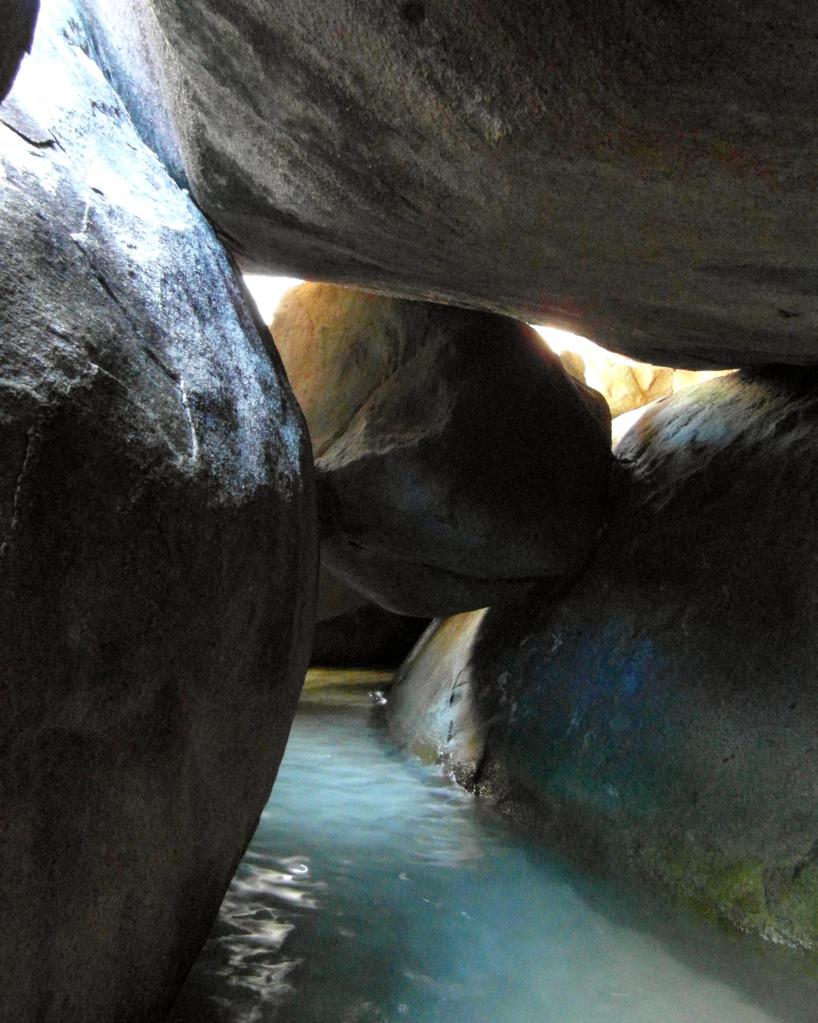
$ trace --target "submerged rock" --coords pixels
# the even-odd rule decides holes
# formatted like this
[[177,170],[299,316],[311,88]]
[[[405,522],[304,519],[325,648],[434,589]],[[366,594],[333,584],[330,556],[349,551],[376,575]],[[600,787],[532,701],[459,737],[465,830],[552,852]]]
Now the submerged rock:
[[428,671],[410,672],[416,696],[397,690],[398,699],[417,716],[416,731],[434,732],[441,718],[441,695],[456,682],[455,669],[468,662],[468,700],[479,713],[479,727],[492,723],[477,783],[479,790],[521,808],[557,842],[596,865],[641,878],[682,903],[774,940],[818,950],[818,776],[811,751],[818,749],[818,686],[816,682],[814,627],[818,606],[818,374],[778,369],[729,375],[669,398],[649,410],[618,447],[628,475],[617,512],[591,569],[558,601],[529,600],[512,614],[491,609],[483,619],[475,639],[464,642],[445,681],[428,694]]
[[330,285],[301,285],[282,304],[271,328],[294,390],[303,407],[316,449],[323,560],[333,573],[383,607],[404,614],[423,617],[467,610],[509,599],[541,577],[560,578],[573,573],[588,559],[604,520],[610,471],[610,418],[599,397],[571,380],[531,327],[495,315],[361,294]]
[[2,35],[0,39],[0,102],[7,95],[16,75],[23,56],[30,51],[39,8],[39,0],[4,0]]
[[717,365],[818,360],[818,299],[814,269],[818,148],[818,6],[801,0],[768,0],[761,15],[756,4],[722,0],[555,3],[395,2],[391,0],[336,0],[331,4],[245,0],[83,0],[108,69],[149,140],[250,267],[489,309],[531,322],[553,322],[655,365]]
[[34,47],[0,113],[0,266],[0,340],[3,368],[0,384],[0,635],[4,724],[0,728],[0,1018],[18,1023],[144,1023],[161,1017],[205,937],[275,778],[309,654],[315,566],[312,464],[304,425],[279,362],[268,354],[242,286],[207,222],[140,140],[117,97],[89,57],[73,3],[45,0]]

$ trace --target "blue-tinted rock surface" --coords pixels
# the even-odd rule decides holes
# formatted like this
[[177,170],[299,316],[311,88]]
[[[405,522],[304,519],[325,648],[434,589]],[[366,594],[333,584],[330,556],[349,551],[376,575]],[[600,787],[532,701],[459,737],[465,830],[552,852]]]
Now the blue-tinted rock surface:
[[[776,941],[818,950],[818,690],[815,631],[818,603],[818,378],[814,372],[779,369],[727,375],[653,405],[617,448],[624,477],[616,513],[593,564],[561,600],[528,599],[514,608],[490,610],[448,656],[462,674],[456,696],[486,735],[484,754],[473,782],[481,791],[520,809],[555,841],[595,865],[640,878],[685,904]],[[416,698],[430,688],[429,673],[407,663],[391,714],[398,736],[409,706],[416,707],[418,737],[438,734],[445,692],[456,693],[454,676],[433,688],[421,717]],[[454,726],[445,757],[455,765],[469,760],[457,737],[470,732]]]

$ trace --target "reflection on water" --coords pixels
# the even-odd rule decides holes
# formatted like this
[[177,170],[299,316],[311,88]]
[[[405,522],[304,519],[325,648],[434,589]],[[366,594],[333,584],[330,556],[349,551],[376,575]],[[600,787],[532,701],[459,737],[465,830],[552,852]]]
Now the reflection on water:
[[782,961],[778,953],[741,942],[583,878],[527,840],[432,769],[395,750],[369,719],[368,693],[361,689],[308,694],[301,706],[275,789],[253,842],[224,901],[220,917],[172,1016],[173,1023],[605,1023],[812,1023],[818,1019],[818,987],[800,979],[798,965]]

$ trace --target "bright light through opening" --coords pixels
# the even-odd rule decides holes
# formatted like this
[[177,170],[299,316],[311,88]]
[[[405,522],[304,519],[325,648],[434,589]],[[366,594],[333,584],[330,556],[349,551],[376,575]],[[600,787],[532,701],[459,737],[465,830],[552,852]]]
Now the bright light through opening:
[[[571,332],[548,326],[532,325],[551,349],[558,355],[571,352],[581,358],[582,366],[569,366],[570,371],[606,397],[614,415],[613,438],[615,442],[631,427],[657,397],[685,388],[725,371],[713,371],[700,373],[674,372],[658,367],[651,367],[603,348],[589,339]],[[287,291],[303,282],[295,278],[258,275],[249,275],[244,278],[265,323],[271,324],[280,300]],[[659,390],[652,390],[654,371],[665,375],[664,383],[660,380]],[[633,367],[622,372],[622,365]]]
[[266,324],[270,325],[280,301],[284,293],[304,282],[299,279],[286,277],[249,274],[244,276],[244,280],[258,308],[260,315]]
[[[258,307],[260,313],[265,323],[270,324],[281,299],[288,290],[302,283],[300,279],[285,277],[258,275],[245,275],[245,282]],[[547,326],[535,326],[537,331],[557,354],[567,350],[576,352],[585,358],[593,359],[594,354],[601,351],[600,347],[588,339],[570,332]],[[623,357],[609,353],[605,354],[614,360],[629,361]]]
[[551,349],[558,354],[568,351],[574,352],[581,356],[586,362],[592,364],[602,358],[607,362],[627,364],[633,364],[633,360],[603,348],[589,339],[571,332],[549,326],[531,325],[541,335]]

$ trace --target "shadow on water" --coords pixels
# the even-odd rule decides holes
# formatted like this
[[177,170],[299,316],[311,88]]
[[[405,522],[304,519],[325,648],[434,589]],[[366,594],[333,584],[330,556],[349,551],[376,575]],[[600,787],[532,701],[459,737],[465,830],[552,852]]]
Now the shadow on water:
[[[383,1023],[402,1016],[399,993],[403,984],[401,942],[407,928],[405,913],[416,911],[384,891],[377,849],[378,817],[367,823],[372,807],[370,795],[361,816],[323,799],[310,827],[299,827],[310,812],[310,795],[326,782],[321,776],[345,750],[343,731],[372,727],[371,745],[386,765],[402,766],[402,756],[389,746],[375,722],[369,686],[305,692],[299,711],[288,756],[275,792],[288,788],[287,767],[294,766],[294,791],[280,801],[286,810],[277,816],[275,797],[263,815],[256,836],[237,873],[209,939],[168,1019],[172,1023],[298,1023],[304,1021],[343,1023]],[[349,780],[371,793],[379,778],[361,776]],[[348,823],[352,840],[344,835],[344,819]],[[280,855],[286,849],[299,849],[295,855]],[[317,860],[325,869],[312,869]],[[290,794],[304,807],[294,806]]]
[[394,749],[370,719],[366,689],[306,693],[273,795],[223,905],[220,916],[170,1018],[173,1023],[550,1023],[812,1023],[818,1019],[818,986],[804,979],[796,961],[678,914],[632,892],[582,876],[430,768]]

